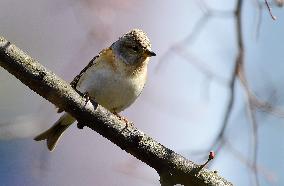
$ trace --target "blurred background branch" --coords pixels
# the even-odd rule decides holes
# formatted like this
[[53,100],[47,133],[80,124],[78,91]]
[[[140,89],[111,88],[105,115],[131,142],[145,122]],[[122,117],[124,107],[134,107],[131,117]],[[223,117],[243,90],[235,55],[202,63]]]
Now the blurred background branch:
[[[260,185],[258,175],[257,161],[258,145],[258,126],[255,114],[257,109],[274,115],[278,117],[284,117],[284,110],[275,106],[267,101],[259,100],[249,86],[245,74],[244,64],[245,62],[245,51],[243,31],[243,16],[242,12],[243,6],[243,0],[237,0],[235,10],[231,11],[225,11],[213,10],[202,0],[197,2],[203,11],[203,15],[196,24],[193,30],[185,39],[178,43],[172,45],[161,59],[161,61],[165,59],[168,53],[172,52],[185,58],[185,60],[192,64],[210,80],[212,79],[223,85],[228,86],[229,92],[229,96],[220,129],[216,137],[212,142],[208,149],[191,152],[190,154],[200,155],[204,156],[205,152],[209,150],[213,150],[218,154],[223,147],[223,146],[227,144],[225,136],[225,132],[231,116],[233,107],[235,100],[235,83],[238,79],[243,86],[247,101],[247,108],[249,120],[252,127],[253,154],[251,163],[248,167],[252,169],[255,177],[255,185]],[[190,51],[186,51],[186,45],[191,44],[196,40],[201,33],[209,19],[215,17],[219,17],[228,18],[233,16],[235,21],[237,49],[237,53],[230,79],[228,80],[225,79],[216,74],[207,67],[206,67],[205,63],[193,57]],[[284,1],[277,0],[270,4],[265,0],[264,5],[274,21],[276,18],[273,14],[271,6],[277,6],[282,7]],[[261,10],[264,4],[257,0],[255,0],[258,9]],[[261,19],[257,19],[257,33],[259,32]],[[257,16],[261,15],[260,11]],[[158,65],[157,70],[160,68]]]

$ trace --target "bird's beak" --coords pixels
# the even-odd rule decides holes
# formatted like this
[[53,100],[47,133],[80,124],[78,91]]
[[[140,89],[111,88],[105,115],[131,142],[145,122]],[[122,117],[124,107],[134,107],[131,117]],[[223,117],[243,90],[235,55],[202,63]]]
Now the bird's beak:
[[150,57],[155,56],[157,55],[152,51],[148,50],[146,50],[146,51],[146,55]]

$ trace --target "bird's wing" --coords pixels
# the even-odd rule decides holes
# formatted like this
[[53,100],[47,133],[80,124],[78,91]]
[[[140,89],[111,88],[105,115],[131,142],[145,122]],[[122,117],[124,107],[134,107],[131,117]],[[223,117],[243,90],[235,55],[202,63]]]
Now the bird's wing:
[[96,62],[98,61],[97,59],[104,54],[109,53],[107,52],[111,51],[111,48],[106,48],[108,49],[103,49],[98,55],[94,57],[82,71],[76,76],[70,84],[72,88],[76,89],[77,87],[77,85],[79,81],[82,76],[87,70],[88,69],[92,66],[98,63]]
[[[97,63],[97,62],[96,58],[97,59],[105,52],[109,51],[111,49],[109,48],[102,50],[98,55],[93,58],[92,59],[84,69],[74,78],[70,84],[72,88],[76,90],[78,93],[77,89],[77,85],[79,81],[82,76],[89,68]],[[63,110],[59,108],[57,112],[60,113],[63,111]]]
[[100,54],[96,56],[95,56],[82,71],[74,78],[70,84],[72,88],[76,89],[78,83],[81,77],[86,71],[87,69],[95,64],[95,60],[100,56]]
[[[88,68],[95,64],[95,60],[100,56],[100,54],[98,55],[93,58],[92,59],[84,69],[76,76],[75,77],[70,84],[72,88],[76,90],[77,92],[77,85],[81,77],[86,71]],[[64,110],[59,108],[57,112],[58,113],[64,112],[62,111]]]

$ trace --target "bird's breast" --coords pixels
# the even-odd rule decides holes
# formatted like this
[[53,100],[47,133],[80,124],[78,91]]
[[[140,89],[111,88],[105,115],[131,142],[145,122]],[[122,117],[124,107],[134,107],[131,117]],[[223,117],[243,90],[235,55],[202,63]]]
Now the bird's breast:
[[132,104],[140,94],[143,88],[146,81],[147,68],[140,69],[139,72],[133,75],[129,75],[129,73],[126,73],[124,67],[118,66],[106,65],[106,63],[98,64],[91,67],[83,74],[78,83],[77,89],[83,93],[88,92],[89,96],[94,99],[100,104],[112,112],[119,112],[123,110]]

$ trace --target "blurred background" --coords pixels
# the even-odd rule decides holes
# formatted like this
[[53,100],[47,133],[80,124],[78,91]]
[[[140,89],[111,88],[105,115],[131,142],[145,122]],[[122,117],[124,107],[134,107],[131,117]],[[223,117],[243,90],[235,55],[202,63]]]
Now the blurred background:
[[[26,1],[10,0],[0,0],[0,34],[38,60],[45,66],[67,81],[71,81],[89,61],[93,57],[102,49],[109,46],[123,34],[134,28],[140,28],[148,34],[157,57],[151,59],[147,84],[142,94],[134,104],[122,113],[140,129],[166,146],[198,163],[204,163],[210,150],[216,150],[216,159],[210,162],[209,169],[218,171],[220,175],[237,185],[284,185],[284,154],[283,115],[284,105],[283,72],[284,14],[281,0],[270,1],[273,13],[278,19],[273,22],[263,1],[253,0],[218,1],[214,0],[181,0],[177,1],[163,0],[156,1],[76,0],[30,0]],[[50,127],[59,117],[54,106],[33,92],[0,67],[0,185],[148,185],[159,185],[159,175],[154,170],[125,152],[90,129],[78,130],[75,125],[67,131],[54,152],[50,153],[46,148],[46,144],[33,141],[34,136]],[[241,61],[237,61],[239,54],[244,54]],[[240,13],[234,14],[237,9]]]

